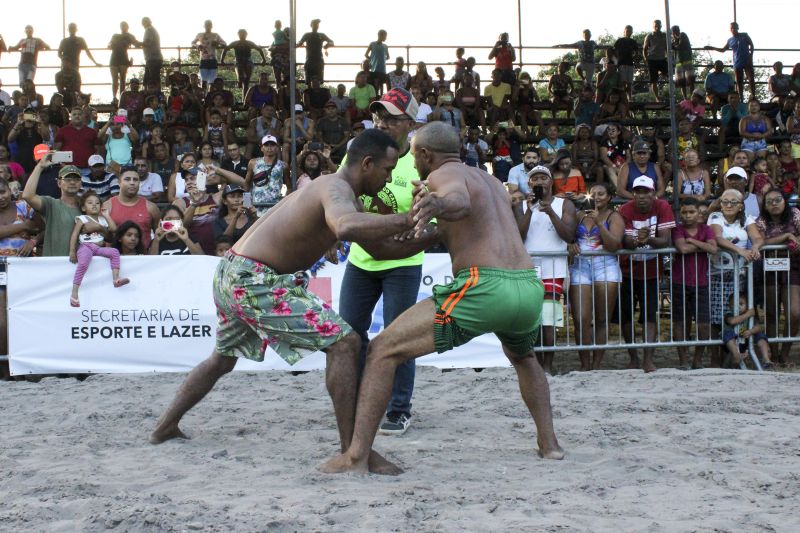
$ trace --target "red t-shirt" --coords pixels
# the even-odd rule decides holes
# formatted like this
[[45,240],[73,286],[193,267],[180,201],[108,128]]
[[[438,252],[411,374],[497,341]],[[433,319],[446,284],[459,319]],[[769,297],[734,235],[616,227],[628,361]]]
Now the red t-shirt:
[[[635,238],[640,228],[649,228],[650,237],[656,237],[658,232],[662,230],[672,230],[676,225],[672,210],[669,203],[660,199],[654,199],[650,212],[642,213],[637,210],[634,200],[629,201],[620,208],[619,212],[625,222],[625,235]],[[620,255],[620,266],[623,276],[641,280],[658,278],[663,268],[658,267],[661,256],[654,254]],[[650,249],[649,245],[638,248],[637,250],[643,250]]]
[[61,143],[60,151],[73,151],[73,165],[82,168],[88,168],[88,158],[96,152],[95,148],[97,139],[97,131],[87,126],[77,129],[71,125],[68,125],[58,129],[55,138],[55,143]]
[[[709,258],[707,253],[702,251],[685,254],[675,254],[673,264],[672,283],[693,287],[704,287],[708,285]],[[707,225],[702,223],[697,226],[695,235],[689,235],[684,225],[677,225],[672,231],[673,243],[679,239],[691,238],[703,242],[714,241],[716,237],[712,229]]]
[[501,47],[495,56],[495,68],[502,70],[513,70],[513,61],[512,48],[508,45]]

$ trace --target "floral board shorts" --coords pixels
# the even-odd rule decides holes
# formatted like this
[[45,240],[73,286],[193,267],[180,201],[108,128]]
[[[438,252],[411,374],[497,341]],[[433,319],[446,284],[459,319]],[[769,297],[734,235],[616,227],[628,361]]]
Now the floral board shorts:
[[214,300],[217,311],[218,323],[215,350],[223,356],[240,357],[263,362],[267,347],[274,349],[288,364],[293,365],[309,354],[323,349],[335,343],[352,331],[349,325],[318,297],[307,290],[308,277],[305,272],[290,274],[279,274],[266,265],[229,251],[220,262],[214,277]]

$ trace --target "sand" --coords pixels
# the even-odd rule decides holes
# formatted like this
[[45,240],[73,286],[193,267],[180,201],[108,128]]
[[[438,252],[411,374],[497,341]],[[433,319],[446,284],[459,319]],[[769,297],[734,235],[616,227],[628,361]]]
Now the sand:
[[0,382],[0,403],[3,407],[0,455],[0,531],[20,531],[374,531],[799,531],[800,487],[800,374],[709,370],[690,372],[663,370],[646,375],[640,371],[575,372],[551,378],[556,430],[568,457],[562,462],[543,461],[535,455],[535,428],[520,399],[511,369],[461,370],[444,373],[432,368],[418,369],[413,425],[404,437],[378,437],[377,448],[407,469],[400,477],[322,475],[314,467],[337,452],[335,424],[320,371],[296,376],[284,373],[236,373],[223,379],[211,395],[185,418],[183,428],[193,439],[152,446],[146,437],[184,376],[180,374],[91,376],[86,382],[48,377],[39,383]]

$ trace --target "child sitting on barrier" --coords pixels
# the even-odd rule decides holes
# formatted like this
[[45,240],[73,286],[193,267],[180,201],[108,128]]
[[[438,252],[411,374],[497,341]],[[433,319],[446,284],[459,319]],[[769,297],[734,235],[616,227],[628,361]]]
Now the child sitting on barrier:
[[[92,258],[94,255],[110,258],[114,287],[117,288],[129,283],[129,279],[119,277],[120,263],[120,252],[114,248],[104,247],[104,243],[110,231],[117,229],[112,219],[101,214],[101,202],[96,193],[90,191],[84,194],[80,200],[81,211],[85,214],[77,216],[70,241],[70,261],[77,264],[70,301],[71,307],[80,307],[78,295],[80,286],[84,276],[89,267]],[[88,233],[83,229],[88,222],[93,222],[107,228],[103,233],[96,232]]]
[[[700,220],[699,201],[695,198],[687,198],[682,201],[680,211],[681,223],[672,230],[673,243],[680,255],[675,255],[672,271],[671,315],[674,326],[674,341],[683,341],[687,339],[694,319],[697,325],[696,340],[709,340],[709,312],[710,306],[709,277],[709,255],[717,254],[718,248],[713,230]],[[695,349],[691,369],[703,368],[702,361],[706,346],[698,345]],[[678,346],[679,368],[688,369],[688,355],[686,346]]]
[[[735,293],[730,296],[724,317],[723,340],[727,353],[723,361],[723,368],[738,368],[743,360],[747,358],[747,339],[753,337],[757,354],[761,361],[762,369],[770,369],[773,365],[771,361],[768,340],[758,319],[757,314],[754,308],[748,308],[747,295],[743,292],[738,295],[738,312],[734,312]],[[745,322],[753,317],[753,324],[750,328],[742,329]]]

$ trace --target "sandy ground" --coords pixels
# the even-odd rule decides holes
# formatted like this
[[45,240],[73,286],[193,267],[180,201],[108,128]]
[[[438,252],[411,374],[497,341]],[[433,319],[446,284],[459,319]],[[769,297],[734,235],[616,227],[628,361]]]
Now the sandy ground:
[[414,425],[404,437],[378,437],[377,448],[408,470],[402,476],[326,476],[314,468],[337,451],[334,421],[320,371],[296,376],[282,373],[237,374],[224,378],[212,394],[185,418],[183,428],[193,439],[151,446],[145,438],[184,376],[179,374],[93,376],[84,382],[46,377],[41,383],[0,382],[0,402],[3,406],[0,455],[0,531],[18,531],[334,531],[799,531],[800,485],[800,374],[709,370],[690,372],[662,370],[648,376],[639,371],[572,372],[551,379],[556,429],[568,457],[562,462],[543,461],[535,455],[535,428],[520,399],[511,369],[461,370],[446,373],[430,368],[418,369]]

